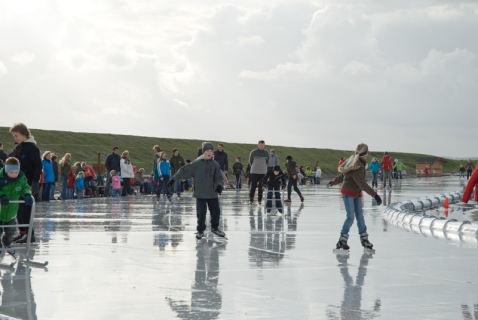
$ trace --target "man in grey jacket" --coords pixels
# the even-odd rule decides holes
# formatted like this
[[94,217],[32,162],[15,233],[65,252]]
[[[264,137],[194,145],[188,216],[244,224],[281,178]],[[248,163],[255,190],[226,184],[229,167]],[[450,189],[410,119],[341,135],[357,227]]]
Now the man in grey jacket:
[[218,163],[212,159],[213,153],[213,145],[209,142],[205,142],[202,149],[203,154],[190,164],[182,167],[178,171],[167,184],[169,188],[173,186],[175,181],[187,180],[192,177],[194,178],[194,190],[193,195],[196,199],[197,223],[197,231],[196,238],[201,239],[204,235],[204,231],[206,228],[206,215],[208,206],[211,214],[211,231],[215,234],[221,237],[225,237],[225,233],[219,229],[220,209],[218,195],[222,193],[223,188],[223,179],[220,167]]
[[258,194],[258,201],[259,205],[261,204],[263,193],[262,187],[263,183],[263,179],[267,171],[268,164],[269,160],[269,154],[264,148],[266,143],[262,140],[258,142],[258,148],[250,152],[249,163],[251,165],[250,174],[251,185],[249,197],[251,198],[249,204],[252,204],[254,197],[256,188],[259,187]]

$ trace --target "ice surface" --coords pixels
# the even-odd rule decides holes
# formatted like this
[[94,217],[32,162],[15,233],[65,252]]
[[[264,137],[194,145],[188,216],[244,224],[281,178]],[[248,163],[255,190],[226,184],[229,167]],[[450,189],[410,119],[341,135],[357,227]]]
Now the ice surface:
[[[229,239],[227,243],[208,237],[196,243],[194,236],[196,224],[194,199],[187,195],[171,203],[155,201],[152,197],[142,196],[119,199],[88,199],[76,201],[41,203],[37,204],[36,233],[40,243],[33,258],[39,261],[49,260],[48,269],[22,268],[11,271],[1,270],[1,314],[20,319],[258,319],[478,319],[478,245],[475,237],[454,234],[410,224],[399,226],[385,219],[384,206],[377,207],[370,196],[365,195],[364,212],[370,238],[376,250],[375,254],[363,253],[356,225],[352,226],[349,242],[351,255],[336,255],[332,253],[345,217],[345,212],[338,188],[308,186],[301,188],[305,198],[304,204],[295,196],[291,205],[285,207],[284,215],[268,216],[263,207],[248,205],[247,191],[225,191],[221,199],[222,215],[221,226]],[[464,182],[455,178],[404,179],[388,191],[378,190],[385,204],[457,191]],[[447,213],[449,219],[478,221],[475,204],[451,206]],[[433,214],[439,218],[446,214],[442,207]],[[3,263],[13,262],[9,255],[3,257]]]

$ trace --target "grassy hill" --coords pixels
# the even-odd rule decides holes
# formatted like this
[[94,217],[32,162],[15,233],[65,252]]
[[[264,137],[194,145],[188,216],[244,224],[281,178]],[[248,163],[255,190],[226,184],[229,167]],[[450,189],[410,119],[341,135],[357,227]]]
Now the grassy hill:
[[[201,145],[202,141],[196,140],[175,139],[109,134],[85,133],[49,130],[31,129],[32,133],[42,153],[48,150],[60,156],[67,152],[71,153],[73,162],[83,161],[89,164],[97,163],[97,154],[101,152],[101,162],[104,163],[106,157],[112,150],[113,146],[118,146],[121,152],[125,150],[130,150],[132,164],[139,167],[144,167],[148,172],[152,167],[153,152],[152,147],[157,144],[171,156],[171,150],[176,147],[184,159],[194,160],[197,155],[197,150]],[[266,145],[267,149],[274,148],[282,164],[288,154],[296,160],[298,165],[314,167],[317,161],[325,174],[336,174],[338,160],[343,156],[348,158],[353,152],[349,150],[340,150],[309,148],[300,148]],[[235,156],[240,156],[243,164],[247,164],[249,153],[258,145],[222,142],[229,157],[229,167],[231,168]],[[408,172],[415,173],[415,162],[418,158],[432,155],[396,152],[390,152],[392,157],[401,159],[407,167]],[[11,152],[13,141],[12,135],[7,127],[0,127],[0,142],[4,144],[4,149],[7,153]],[[448,172],[457,171],[460,163],[466,164],[464,160],[448,160],[443,171]],[[379,159],[383,156],[383,151],[371,153],[371,157]],[[216,147],[219,141],[211,141]]]

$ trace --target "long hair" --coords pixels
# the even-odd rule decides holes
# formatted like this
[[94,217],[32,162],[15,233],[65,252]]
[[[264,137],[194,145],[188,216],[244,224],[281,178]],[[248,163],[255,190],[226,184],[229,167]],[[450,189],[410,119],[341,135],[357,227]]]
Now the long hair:
[[62,158],[60,161],[60,164],[63,166],[64,165],[66,161],[70,161],[71,159],[71,155],[70,153],[66,153]]

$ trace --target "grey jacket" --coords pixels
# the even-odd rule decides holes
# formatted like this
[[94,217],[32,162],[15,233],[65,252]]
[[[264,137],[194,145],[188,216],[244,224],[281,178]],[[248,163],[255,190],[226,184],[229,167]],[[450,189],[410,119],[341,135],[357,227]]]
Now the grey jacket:
[[250,173],[253,174],[266,174],[267,172],[267,167],[269,159],[269,153],[265,150],[254,149],[250,154],[249,159],[249,163],[251,164],[251,168]]
[[278,156],[274,154],[275,155],[270,155],[269,158],[268,167],[273,167],[277,165],[279,165],[279,160]]
[[205,160],[203,154],[195,160],[195,161],[188,165],[181,167],[180,169],[173,177],[174,181],[186,180],[192,177],[194,178],[194,190],[193,197],[204,199],[211,199],[219,197],[215,191],[217,186],[219,185],[223,186],[223,179],[219,164],[213,160]]

